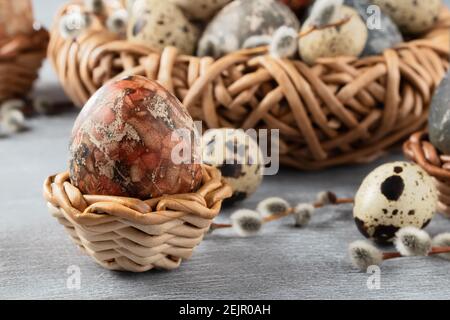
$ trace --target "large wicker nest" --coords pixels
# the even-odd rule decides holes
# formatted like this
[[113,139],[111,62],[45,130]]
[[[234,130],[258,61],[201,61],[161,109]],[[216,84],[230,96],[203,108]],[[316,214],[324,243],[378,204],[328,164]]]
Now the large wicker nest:
[[40,28],[28,35],[22,34],[9,38],[0,40],[0,101],[9,99],[22,97],[30,91],[34,82],[38,76],[38,72],[45,57],[49,38],[48,32],[44,28]]
[[403,148],[405,156],[418,164],[429,174],[433,177],[439,194],[438,211],[450,218],[450,155],[445,155],[439,152],[429,141],[427,132],[423,131],[415,133],[404,143]]
[[368,161],[379,155],[382,150],[404,138],[424,125],[431,96],[449,66],[450,36],[450,15],[448,9],[443,9],[439,20],[431,32],[418,39],[400,45],[394,49],[386,50],[383,55],[360,59],[345,57],[326,59],[311,67],[298,60],[281,60],[265,55],[237,52],[215,61],[211,58],[180,55],[174,47],[168,47],[160,54],[145,46],[121,40],[104,28],[99,21],[75,40],[62,38],[58,30],[58,22],[69,6],[78,5],[71,3],[60,10],[51,34],[49,56],[67,93],[80,108],[94,92],[107,81],[132,74],[144,75],[157,80],[181,100],[195,119],[203,120],[208,128],[227,127],[280,129],[280,156],[283,164],[302,169],[318,169],[343,164]]
[[223,200],[231,196],[231,188],[222,181],[220,172],[213,167],[203,166],[203,185],[196,193],[172,195],[142,201],[138,199],[108,196],[84,195],[69,182],[69,176],[67,172],[48,178],[44,184],[44,196],[48,203],[49,211],[64,227],[74,242],[100,265],[108,269],[141,272],[155,268],[164,269],[173,269],[178,267],[183,259],[189,259],[195,247],[201,242],[213,219],[218,215]]

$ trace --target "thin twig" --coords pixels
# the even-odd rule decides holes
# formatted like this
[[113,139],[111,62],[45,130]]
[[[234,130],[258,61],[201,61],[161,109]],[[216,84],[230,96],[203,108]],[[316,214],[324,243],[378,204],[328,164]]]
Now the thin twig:
[[[307,30],[303,32],[299,32],[298,35],[299,39],[300,39],[316,31],[318,31],[326,29],[335,27],[339,27],[347,23],[351,20],[352,16],[349,16],[337,22],[320,26],[314,25],[312,26]],[[268,52],[269,48],[269,46],[265,45],[267,46],[261,46],[253,48],[242,49],[235,52],[235,54],[247,55],[251,55],[264,54]]]
[[[433,247],[429,253],[428,255],[434,255],[446,253],[450,253],[450,247]],[[398,252],[387,252],[383,253],[383,260],[387,260],[405,257]]]
[[[278,220],[288,216],[294,213],[294,208],[290,208],[285,211],[282,212],[269,215],[263,218],[263,223],[266,223]],[[215,223],[213,222],[210,227],[210,231],[215,231],[213,230],[220,229],[231,228],[233,224],[225,223]],[[332,206],[344,204],[354,203],[354,199],[350,198],[338,198],[332,203],[327,205],[334,205]],[[314,203],[313,205],[315,209],[321,208],[327,206],[326,204],[320,203]]]

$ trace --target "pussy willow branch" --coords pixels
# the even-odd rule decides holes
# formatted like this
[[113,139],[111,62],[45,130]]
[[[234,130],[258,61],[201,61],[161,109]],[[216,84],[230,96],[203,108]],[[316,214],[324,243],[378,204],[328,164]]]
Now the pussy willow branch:
[[[308,35],[316,31],[337,27],[339,27],[347,23],[351,20],[352,17],[347,17],[334,23],[324,25],[320,26],[314,25],[309,28],[309,29],[302,32],[299,32],[298,35],[299,39]],[[265,45],[267,46],[261,46],[253,48],[243,49],[236,51],[236,53],[245,55],[262,54],[267,53],[269,49],[269,46]]]
[[[294,208],[289,208],[289,209],[282,212],[269,215],[263,218],[263,223],[267,223],[270,222],[275,221],[288,216],[294,213]],[[327,206],[335,206],[337,205],[353,203],[355,199],[351,198],[337,198],[334,202],[329,204],[325,204],[317,202],[313,204],[314,208],[318,209]],[[210,230],[212,231],[218,229],[232,228],[232,224],[228,223],[214,223],[214,221],[211,225]]]
[[[450,247],[433,247],[431,251],[430,251],[428,255],[434,255],[446,253],[450,253]],[[383,260],[387,260],[405,257],[398,252],[384,252],[383,255]]]

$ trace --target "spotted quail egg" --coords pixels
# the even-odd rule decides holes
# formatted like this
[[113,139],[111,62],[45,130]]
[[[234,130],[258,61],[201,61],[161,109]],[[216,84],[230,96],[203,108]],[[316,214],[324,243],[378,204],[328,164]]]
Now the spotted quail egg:
[[169,1],[151,0],[136,0],[131,9],[130,20],[128,24],[127,36],[129,40],[146,44],[151,47],[157,50],[161,50],[167,46],[172,46],[177,47],[183,54],[193,54],[195,49],[199,34],[198,29],[186,18],[178,7]]
[[183,11],[189,18],[201,21],[205,21],[209,19],[224,6],[232,0],[169,0],[181,8]]
[[363,181],[355,197],[353,214],[358,229],[365,236],[379,243],[388,243],[393,240],[396,232],[401,228],[408,226],[424,228],[428,225],[435,213],[437,200],[437,192],[431,177],[418,165],[406,162],[394,162],[382,165],[370,173]]
[[442,0],[372,0],[373,4],[378,5],[385,13],[389,15],[404,33],[409,34],[420,34],[430,29],[437,21],[442,5]]
[[227,183],[232,187],[233,193],[233,197],[225,201],[228,204],[241,200],[250,196],[257,190],[261,183],[263,178],[264,166],[263,156],[260,148],[255,140],[241,129],[211,129],[205,132],[202,143],[203,147],[203,162],[219,169]]
[[[336,22],[350,16],[350,20],[343,25],[314,31],[307,35],[300,38],[299,43],[300,54],[303,60],[309,64],[314,64],[318,58],[344,56],[359,56],[364,50],[368,36],[367,27],[356,10],[347,6],[341,6],[336,10],[339,10],[333,21],[329,21],[325,24]],[[303,25],[301,32],[306,32],[316,23],[314,17],[310,16]]]

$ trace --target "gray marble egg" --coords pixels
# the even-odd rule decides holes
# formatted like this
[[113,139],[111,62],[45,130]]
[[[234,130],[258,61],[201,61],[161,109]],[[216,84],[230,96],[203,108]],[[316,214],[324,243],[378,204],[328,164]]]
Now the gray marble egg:
[[173,46],[178,48],[182,54],[190,54],[194,53],[199,35],[199,31],[184,15],[180,8],[168,1],[154,0],[136,0],[132,5],[128,24],[127,37],[128,40],[145,44],[156,50],[161,50],[168,46]]
[[429,123],[428,125],[430,142],[443,153],[449,155],[450,153],[450,72],[449,70],[445,78],[444,78],[436,91],[432,100],[429,116]]
[[442,0],[371,0],[373,4],[378,5],[387,14],[391,17],[403,33],[415,35],[416,34],[420,34],[429,30],[437,22],[440,11],[442,7]]
[[168,0],[180,7],[187,16],[191,19],[201,21],[205,21],[209,19],[222,8],[232,0]]
[[216,58],[241,49],[247,39],[257,36],[272,35],[279,27],[286,26],[298,30],[300,27],[300,23],[294,13],[285,5],[275,0],[235,0],[223,8],[210,22],[200,40],[198,51],[198,56],[211,56]]
[[205,132],[202,139],[203,163],[216,167],[220,170],[224,179],[231,187],[233,191],[232,197],[224,202],[230,204],[247,198],[257,190],[263,180],[264,166],[263,155],[256,141],[242,129],[229,129],[223,128],[221,129],[211,129]]
[[379,243],[388,243],[393,240],[397,231],[404,227],[411,226],[424,229],[429,223],[435,214],[437,202],[437,191],[431,177],[418,165],[406,162],[394,162],[382,165],[371,172],[363,181],[356,194],[353,213],[356,225],[360,232],[366,237]]
[[384,14],[381,10],[374,12],[371,3],[367,0],[345,0],[345,5],[352,7],[357,10],[358,13],[366,24],[368,31],[368,37],[366,45],[362,54],[364,56],[369,56],[382,54],[385,49],[392,48],[403,41],[403,37],[397,26],[388,15]]

